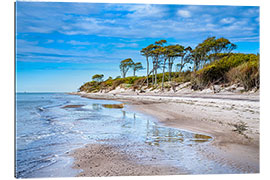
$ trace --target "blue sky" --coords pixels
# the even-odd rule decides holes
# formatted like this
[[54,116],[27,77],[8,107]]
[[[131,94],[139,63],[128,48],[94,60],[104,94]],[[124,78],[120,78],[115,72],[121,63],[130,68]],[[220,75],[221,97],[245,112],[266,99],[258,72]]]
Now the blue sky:
[[[179,44],[194,47],[205,39],[210,36],[223,37],[227,38],[232,42],[239,46],[234,52],[250,53],[259,53],[259,7],[239,6],[206,6],[184,5],[161,5],[139,4],[74,3],[60,2],[22,2],[18,1],[16,9],[17,16],[16,23],[16,66],[17,92],[65,92],[76,91],[83,83],[91,80],[91,76],[98,73],[104,73],[105,79],[110,76],[115,77],[120,75],[119,66],[120,61],[127,58],[131,58],[136,62],[142,62],[145,67],[145,61],[144,57],[140,55],[140,49],[161,39],[166,39],[169,44]],[[144,75],[146,70],[141,70],[137,75]],[[133,74],[130,71],[128,75]]]

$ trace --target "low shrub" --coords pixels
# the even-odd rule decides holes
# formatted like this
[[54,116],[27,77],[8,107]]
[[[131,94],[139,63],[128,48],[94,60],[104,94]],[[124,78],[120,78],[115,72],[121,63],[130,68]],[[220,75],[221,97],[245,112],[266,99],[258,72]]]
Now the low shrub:
[[231,69],[231,70],[226,73],[226,76],[229,81],[233,83],[240,83],[244,87],[246,91],[255,88],[259,89],[260,83],[259,63],[259,59],[254,59],[236,67]]
[[88,82],[83,85],[79,88],[80,91],[91,92],[93,92],[95,90],[100,90],[100,83],[95,81],[90,81],[92,82]]
[[132,84],[141,77],[134,76],[129,77],[123,78],[125,83],[128,84]]
[[178,83],[183,83],[191,81],[192,77],[192,72],[190,71],[187,71],[183,72],[179,73],[181,74],[177,73],[177,77],[174,77],[173,80],[174,81]]
[[228,82],[232,80],[232,79],[229,80],[226,75],[226,73],[230,71],[231,69],[235,68],[240,65],[244,64],[248,62],[254,62],[259,60],[259,56],[254,54],[243,54],[240,53],[236,54],[232,54],[226,57],[225,57],[218,61],[215,61],[207,66],[206,66],[197,72],[196,77],[198,81],[199,81],[201,85],[206,86],[212,83]]
[[115,80],[114,80],[112,84],[112,89],[114,89],[121,84],[125,82],[123,78],[119,78]]

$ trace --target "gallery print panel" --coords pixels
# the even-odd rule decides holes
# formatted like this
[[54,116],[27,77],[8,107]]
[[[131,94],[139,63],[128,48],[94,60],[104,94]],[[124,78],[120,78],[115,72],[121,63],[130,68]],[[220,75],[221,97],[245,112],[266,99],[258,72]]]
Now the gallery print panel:
[[259,173],[260,109],[260,91],[259,6],[235,6],[159,4],[54,2],[16,1],[16,80],[15,174],[16,178],[60,177],[133,176],[215,174],[240,174]]

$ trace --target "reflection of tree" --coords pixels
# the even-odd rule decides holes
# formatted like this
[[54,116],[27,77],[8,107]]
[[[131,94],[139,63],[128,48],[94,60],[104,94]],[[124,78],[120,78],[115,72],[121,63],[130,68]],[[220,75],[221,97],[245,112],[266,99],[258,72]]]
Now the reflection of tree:
[[133,116],[133,125],[135,126],[136,117],[136,113],[134,113]]
[[122,111],[123,114],[122,119],[125,120],[126,118],[126,111]]
[[164,142],[183,142],[183,135],[180,131],[176,131],[173,129],[169,128],[159,127],[155,125],[153,125],[150,129],[149,127],[149,123],[147,120],[147,129],[146,142],[150,144],[151,145],[159,145],[159,143]]
[[155,127],[154,125],[153,132],[153,136],[155,137],[159,137],[159,130],[156,125]]
[[93,110],[98,111],[102,109],[101,105],[99,104],[92,104],[92,106]]

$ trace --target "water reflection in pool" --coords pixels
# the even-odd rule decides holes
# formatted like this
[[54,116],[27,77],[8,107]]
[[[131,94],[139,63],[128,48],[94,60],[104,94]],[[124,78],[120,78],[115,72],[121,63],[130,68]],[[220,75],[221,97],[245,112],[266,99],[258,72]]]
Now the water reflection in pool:
[[[127,112],[123,109],[121,110],[122,114],[121,120],[122,119],[123,120],[121,123],[121,127],[124,128],[128,128],[134,133],[144,138],[144,142],[149,145],[153,145],[158,146],[162,143],[183,143],[187,144],[194,143],[199,143],[208,142],[212,140],[212,137],[208,135],[200,134],[196,134],[191,132],[185,131],[179,129],[162,126],[152,120],[150,119],[152,118],[145,116],[140,115],[142,114],[137,114],[134,112]],[[111,105],[107,104],[106,105],[105,107],[104,104],[101,106],[107,108],[113,106],[119,107],[116,103]],[[93,109],[97,108],[98,104],[93,104]],[[101,108],[100,106],[99,109]]]

